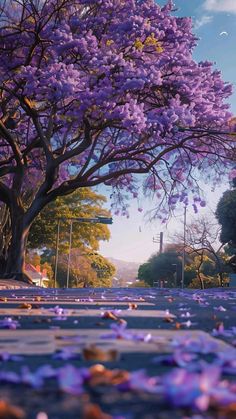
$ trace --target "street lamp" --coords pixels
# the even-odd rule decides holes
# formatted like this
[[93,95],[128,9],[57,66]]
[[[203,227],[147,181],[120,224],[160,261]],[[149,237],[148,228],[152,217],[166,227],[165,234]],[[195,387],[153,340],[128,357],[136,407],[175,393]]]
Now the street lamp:
[[61,221],[64,221],[69,220],[70,222],[69,246],[69,248],[67,270],[66,287],[69,288],[70,265],[71,253],[72,242],[73,224],[74,222],[91,223],[113,224],[113,220],[111,217],[97,216],[92,218],[82,217],[61,217],[57,219],[57,229],[56,250],[55,266],[54,273],[54,288],[56,288],[56,284],[58,268],[58,261],[59,245],[59,241],[60,229]]

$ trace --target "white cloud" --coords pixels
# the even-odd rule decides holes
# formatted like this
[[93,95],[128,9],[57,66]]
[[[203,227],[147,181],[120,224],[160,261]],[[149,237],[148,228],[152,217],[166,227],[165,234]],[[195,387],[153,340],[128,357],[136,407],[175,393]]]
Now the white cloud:
[[236,0],[205,0],[203,6],[205,10],[216,12],[228,12],[235,13],[236,15]]
[[211,23],[213,19],[213,16],[203,15],[203,16],[196,20],[195,24],[194,26],[196,30],[207,24]]

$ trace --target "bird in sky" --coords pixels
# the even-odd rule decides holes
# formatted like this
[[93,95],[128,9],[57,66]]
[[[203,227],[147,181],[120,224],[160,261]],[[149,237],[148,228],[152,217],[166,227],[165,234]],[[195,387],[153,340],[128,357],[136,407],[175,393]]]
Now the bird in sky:
[[228,36],[228,32],[224,31],[223,31],[218,35],[223,36]]

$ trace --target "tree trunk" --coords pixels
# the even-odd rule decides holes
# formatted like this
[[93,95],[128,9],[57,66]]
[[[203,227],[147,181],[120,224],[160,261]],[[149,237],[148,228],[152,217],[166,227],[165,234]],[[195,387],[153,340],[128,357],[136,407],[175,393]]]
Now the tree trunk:
[[12,232],[11,243],[9,248],[7,262],[5,271],[4,278],[10,278],[23,281],[28,283],[32,283],[30,278],[24,271],[25,257],[27,237],[30,228],[25,226],[23,214],[19,214],[16,208],[14,214],[12,218]]
[[4,204],[0,205],[0,275],[5,272],[8,252],[11,239],[11,227],[10,212],[8,207]]
[[6,278],[12,278],[26,282],[32,284],[32,280],[31,279],[24,270],[26,249],[27,240],[30,227],[32,223],[37,216],[43,208],[47,203],[46,199],[41,198],[34,200],[30,208],[25,212],[21,204],[19,199],[14,197],[9,208],[10,212],[11,222],[11,241],[8,252],[6,266],[3,277]]
[[204,280],[202,278],[201,274],[199,270],[197,270],[197,276],[200,283],[200,288],[203,289],[204,289]]
[[200,264],[197,268],[197,276],[199,280],[200,284],[200,288],[202,289],[206,288],[204,286],[204,281],[202,277],[201,272],[200,270],[202,265],[203,259],[202,257],[200,263]]
[[203,263],[204,253],[202,252],[200,256],[200,260],[198,265],[197,268],[197,276],[199,280],[201,289],[204,289],[205,288],[204,283],[204,281],[201,274],[201,268]]

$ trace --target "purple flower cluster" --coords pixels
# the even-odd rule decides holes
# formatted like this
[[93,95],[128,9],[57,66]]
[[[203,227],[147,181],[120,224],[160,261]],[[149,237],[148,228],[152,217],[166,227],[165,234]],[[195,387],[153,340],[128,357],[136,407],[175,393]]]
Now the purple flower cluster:
[[185,369],[176,369],[172,371],[163,378],[164,393],[167,399],[173,406],[186,407],[194,407],[201,411],[206,411],[212,405],[224,406],[236,402],[236,394],[231,387],[229,383],[220,380],[221,370],[218,366],[210,366],[206,365],[200,373],[189,372]]
[[[160,201],[164,193],[168,195],[167,204],[173,209],[180,202],[188,203],[186,189],[192,194],[194,208],[206,205],[202,199],[196,200],[196,186],[191,172],[200,170],[204,175],[214,166],[214,176],[220,179],[226,167],[220,163],[224,157],[229,156],[230,138],[223,135],[215,137],[217,131],[231,131],[232,119],[225,101],[231,95],[232,87],[222,80],[220,72],[214,70],[209,62],[197,63],[192,57],[192,51],[197,41],[191,30],[191,18],[178,18],[172,14],[172,2],[161,8],[154,0],[140,1],[84,1],[68,2],[67,7],[57,11],[57,0],[49,0],[41,4],[18,2],[12,10],[9,2],[4,2],[3,13],[7,20],[0,28],[0,40],[2,47],[0,55],[0,80],[5,104],[0,110],[0,116],[4,124],[5,135],[1,135],[1,179],[10,189],[16,176],[21,201],[31,192],[34,200],[37,190],[37,208],[46,204],[50,200],[79,186],[94,185],[104,182],[120,190],[128,190],[132,195],[137,193],[136,174],[141,173],[146,193],[154,193],[155,198]],[[31,215],[38,213],[32,200],[31,210]],[[25,176],[19,177],[15,165]],[[146,173],[152,169],[152,175]]]

